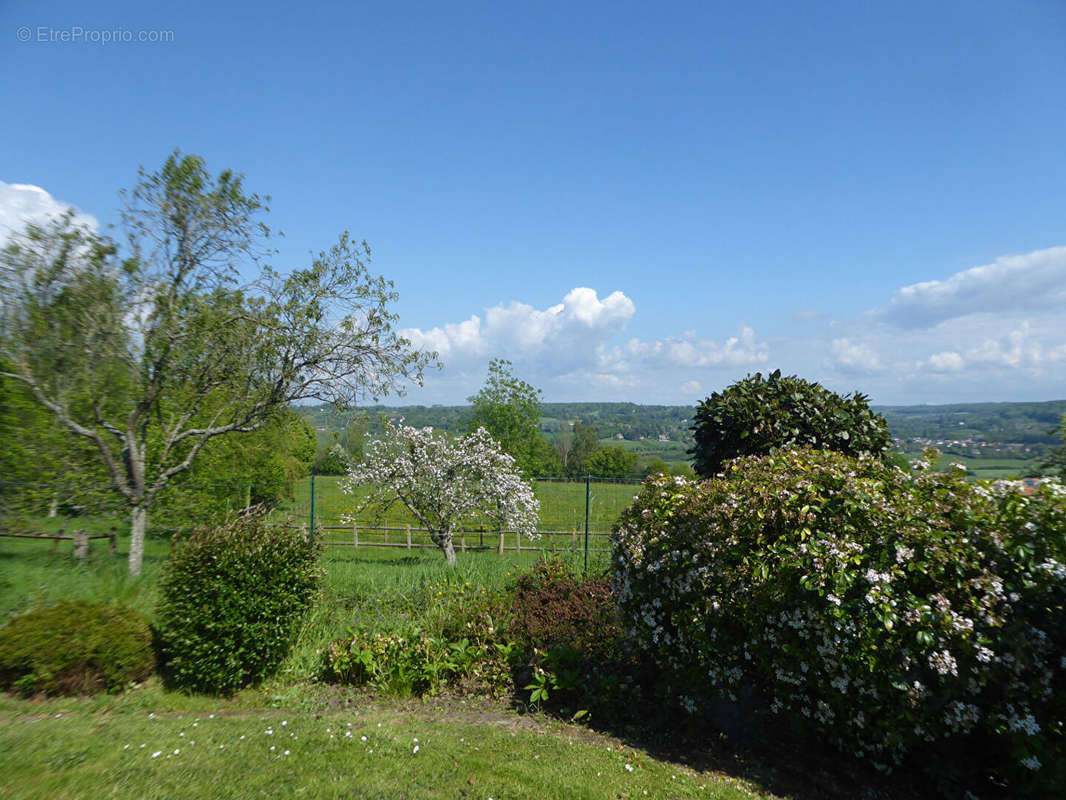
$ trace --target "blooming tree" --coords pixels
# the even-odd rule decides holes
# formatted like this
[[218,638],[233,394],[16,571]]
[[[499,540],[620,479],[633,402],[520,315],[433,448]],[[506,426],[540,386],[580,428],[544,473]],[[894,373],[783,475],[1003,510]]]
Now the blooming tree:
[[419,428],[388,422],[380,439],[371,444],[363,463],[350,469],[349,476],[340,486],[345,493],[354,494],[358,487],[369,486],[373,488],[358,509],[375,508],[382,511],[400,501],[429,530],[431,539],[443,552],[449,565],[456,562],[452,538],[460,523],[489,518],[501,529],[513,530],[534,537],[540,507],[529,484],[522,479],[511,456],[506,454],[483,428],[463,436],[452,438],[429,427]]

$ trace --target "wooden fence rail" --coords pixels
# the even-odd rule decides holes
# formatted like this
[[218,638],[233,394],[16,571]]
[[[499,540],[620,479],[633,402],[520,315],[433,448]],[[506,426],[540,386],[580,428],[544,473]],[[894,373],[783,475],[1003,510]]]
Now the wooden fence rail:
[[48,540],[52,541],[51,552],[55,552],[59,541],[67,540],[72,541],[72,556],[77,559],[85,561],[88,557],[89,541],[95,539],[108,539],[110,555],[116,555],[116,528],[112,527],[108,533],[90,534],[83,530],[74,530],[69,534],[65,533],[65,529],[61,529],[59,533],[54,534],[26,532],[0,531],[0,537]]
[[[584,533],[576,531],[536,531],[536,538],[529,539],[518,531],[479,529],[461,529],[453,534],[453,544],[459,552],[495,550],[500,556],[505,552],[574,552],[584,550]],[[433,548],[438,546],[427,540],[432,532],[428,529],[409,526],[369,525],[354,524],[345,526],[327,525],[316,525],[316,534],[321,534],[321,542],[326,546],[377,547],[410,549]],[[611,533],[600,531],[588,533],[590,543],[609,537]],[[607,552],[610,548],[601,546],[595,547],[589,546],[589,552]],[[332,534],[337,532],[345,532],[343,538]],[[561,537],[568,541],[559,543]],[[372,532],[378,535],[368,537]],[[390,533],[395,538],[390,541]]]

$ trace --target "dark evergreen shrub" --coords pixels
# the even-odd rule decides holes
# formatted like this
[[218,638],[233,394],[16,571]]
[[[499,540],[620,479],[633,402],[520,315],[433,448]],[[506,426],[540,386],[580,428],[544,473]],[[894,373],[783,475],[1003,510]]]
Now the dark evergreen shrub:
[[176,544],[162,574],[158,615],[159,636],[168,680],[181,688],[208,693],[229,694],[265,678],[281,664],[297,634],[300,621],[311,604],[319,584],[318,550],[301,533],[265,522],[262,517],[236,518],[222,525],[201,528]]
[[0,687],[26,694],[41,693],[61,695],[81,695],[120,690],[131,682],[144,680],[153,672],[155,665],[151,628],[142,614],[123,606],[82,601],[62,601],[55,605],[35,610],[14,619],[0,630]]
[[702,401],[697,410],[693,425],[694,445],[690,452],[696,474],[706,478],[720,473],[727,462],[737,457],[768,454],[780,449],[803,447],[836,451],[849,455],[881,455],[889,446],[890,439],[885,418],[869,409],[866,395],[856,393],[842,397],[818,384],[793,376],[783,376],[777,369],[764,379],[760,373],[751,375]]

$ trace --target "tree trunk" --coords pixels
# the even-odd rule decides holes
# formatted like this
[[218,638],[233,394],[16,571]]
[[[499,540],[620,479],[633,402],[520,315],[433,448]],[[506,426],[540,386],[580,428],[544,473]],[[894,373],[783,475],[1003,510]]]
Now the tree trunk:
[[448,565],[452,566],[456,565],[457,562],[451,534],[442,535],[439,545],[442,550],[443,551]]
[[144,542],[147,524],[147,509],[139,504],[132,509],[130,546],[129,555],[129,575],[139,577],[141,573],[144,547]]

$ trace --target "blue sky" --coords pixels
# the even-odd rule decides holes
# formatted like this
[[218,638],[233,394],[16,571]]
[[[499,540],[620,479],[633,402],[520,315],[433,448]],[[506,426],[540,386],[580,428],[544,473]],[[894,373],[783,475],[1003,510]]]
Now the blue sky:
[[[246,174],[248,188],[273,195],[271,225],[285,232],[277,267],[302,265],[346,229],[371,243],[375,269],[397,285],[401,326],[417,345],[438,349],[446,366],[404,402],[461,402],[482,384],[490,357],[506,357],[547,399],[691,403],[752,371],[782,368],[842,391],[863,390],[878,404],[1060,399],[1066,394],[1066,8],[1059,0],[853,3],[309,3],[264,10],[262,3],[96,3],[91,6],[10,0],[0,6],[0,230],[70,203],[105,227],[115,220],[118,190],[135,182],[137,165],[156,168],[175,146]],[[142,35],[162,41],[100,41]]]

